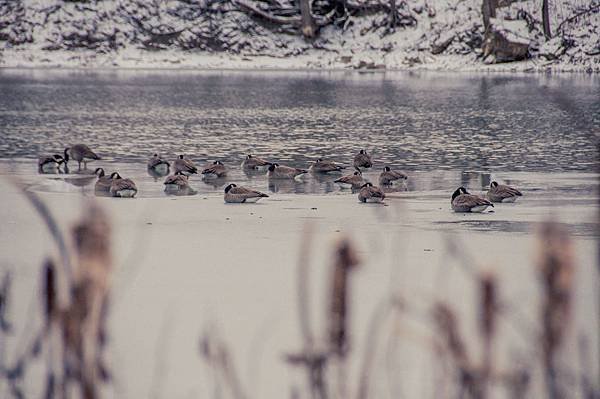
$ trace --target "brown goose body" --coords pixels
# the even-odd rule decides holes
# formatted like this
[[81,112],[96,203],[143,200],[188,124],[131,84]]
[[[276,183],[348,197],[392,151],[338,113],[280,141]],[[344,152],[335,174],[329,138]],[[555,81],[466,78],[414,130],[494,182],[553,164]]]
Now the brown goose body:
[[391,167],[385,166],[379,177],[379,185],[392,185],[394,181],[401,180],[407,180],[407,175],[402,172],[398,171],[391,170]]
[[371,156],[367,154],[368,153],[364,150],[360,150],[360,152],[359,153],[355,155],[353,163],[354,167],[359,168],[370,168],[373,166],[371,158]]
[[309,167],[309,171],[313,173],[337,173],[341,172],[345,167],[341,166],[334,162],[320,159],[319,159]]
[[307,173],[308,171],[304,169],[295,168],[275,163],[269,166],[267,175],[269,179],[293,179]]
[[270,197],[268,195],[258,191],[253,190],[233,184],[229,184],[224,191],[224,201],[227,203],[252,203],[256,202],[262,198]]
[[70,147],[69,147],[64,150],[64,158],[67,163],[71,158],[77,161],[79,169],[81,169],[81,162],[85,163],[84,164],[84,169],[87,168],[87,162],[94,160],[102,159],[85,144],[76,144]]
[[124,179],[116,172],[111,175],[111,178],[113,175],[109,192],[113,197],[132,198],[137,194],[137,188],[134,182],[130,179]]
[[164,187],[165,185],[164,192],[178,192],[189,188],[189,181],[188,176],[184,175],[183,172],[178,171],[173,175],[168,176],[164,181]]
[[377,203],[382,202],[385,198],[385,193],[378,187],[374,186],[370,183],[365,183],[361,188],[359,192],[358,197],[359,201],[365,203],[372,202]]
[[247,155],[247,156],[241,165],[243,169],[252,170],[266,170],[270,164],[271,163],[261,158],[253,156],[254,155]]
[[147,164],[147,168],[153,170],[159,174],[167,174],[169,170],[170,164],[169,162],[163,159],[159,156],[160,155],[156,153],[148,160]]
[[489,201],[484,198],[468,193],[464,187],[460,187],[454,192],[452,196],[451,203],[452,209],[456,212],[482,212],[490,206],[493,207],[494,205]]
[[354,174],[344,176],[334,181],[334,182],[339,184],[343,186],[349,186],[352,188],[358,188],[362,186],[365,182],[364,178],[362,177],[362,173],[358,170],[353,173]]
[[501,185],[494,181],[490,184],[490,188],[487,193],[487,196],[490,201],[499,203],[504,202],[515,202],[516,198],[523,195],[519,190],[514,188],[507,185]]
[[95,192],[100,193],[107,193],[110,191],[111,183],[112,185],[112,180],[111,176],[106,176],[104,171],[102,168],[98,168],[95,170],[95,174],[99,177],[95,184]]
[[52,155],[43,155],[38,158],[38,168],[40,173],[56,173],[61,165],[64,161],[64,159],[61,155],[56,154]]
[[214,161],[211,165],[207,167],[201,172],[203,178],[208,179],[214,179],[221,178],[227,176],[228,170],[222,162],[218,161]]
[[179,156],[173,163],[174,171],[177,172],[181,172],[187,175],[193,174],[197,174],[198,170],[194,163],[190,160],[188,159],[184,159],[184,155],[179,155]]

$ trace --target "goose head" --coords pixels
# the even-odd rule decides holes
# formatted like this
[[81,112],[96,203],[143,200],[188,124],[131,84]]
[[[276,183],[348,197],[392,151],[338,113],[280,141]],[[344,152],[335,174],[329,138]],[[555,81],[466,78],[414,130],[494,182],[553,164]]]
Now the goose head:
[[495,181],[492,181],[490,186],[493,188],[496,188],[498,185],[499,184]]
[[372,186],[372,183],[368,182],[364,184],[361,186],[361,188],[370,187]]
[[246,159],[251,159],[252,157],[251,153],[250,155],[249,153],[246,157]]
[[271,163],[268,168],[269,171],[272,172],[273,172],[278,165],[277,163]]
[[110,176],[111,179],[120,179],[122,178],[119,174],[118,172],[113,172]]
[[452,200],[453,200],[460,195],[464,194],[468,194],[467,190],[463,187],[458,187],[460,188],[456,189],[452,195]]
[[105,176],[105,172],[104,172],[103,168],[96,168],[94,172],[94,174],[98,176],[99,177],[103,177]]
[[179,159],[183,160],[184,158],[184,156],[183,155],[179,155]]
[[229,184],[224,190],[226,194],[227,193],[234,187],[237,187],[237,185],[232,183],[233,184]]
[[384,172],[390,172],[391,170],[392,169],[388,166],[385,166],[383,169]]

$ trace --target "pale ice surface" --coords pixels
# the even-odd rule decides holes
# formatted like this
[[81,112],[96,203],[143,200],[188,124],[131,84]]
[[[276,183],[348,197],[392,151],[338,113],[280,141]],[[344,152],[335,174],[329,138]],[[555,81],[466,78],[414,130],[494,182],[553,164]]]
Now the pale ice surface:
[[[598,321],[597,250],[598,174],[582,172],[548,173],[498,173],[492,177],[518,186],[525,195],[514,204],[497,204],[492,213],[464,214],[450,212],[450,187],[466,183],[472,192],[482,193],[483,179],[479,173],[466,177],[451,171],[412,172],[412,191],[390,192],[385,205],[359,203],[350,190],[316,190],[310,195],[269,191],[264,176],[250,179],[237,170],[230,177],[252,188],[265,190],[272,196],[254,205],[223,204],[222,188],[205,187],[198,177],[192,177],[192,187],[201,189],[199,195],[173,198],[163,194],[161,181],[147,176],[144,163],[108,163],[105,168],[119,170],[139,183],[140,199],[95,198],[90,186],[73,185],[64,178],[82,179],[80,175],[37,175],[34,161],[17,159],[0,161],[0,270],[13,272],[14,296],[8,314],[17,334],[7,342],[9,360],[17,349],[15,343],[41,325],[37,306],[41,263],[45,256],[57,254],[47,231],[8,176],[39,195],[49,207],[66,234],[86,203],[94,200],[107,211],[114,229],[114,265],[109,330],[109,366],[115,378],[106,397],[214,397],[213,379],[199,356],[199,336],[207,326],[216,326],[230,347],[243,386],[253,398],[289,398],[292,387],[303,386],[304,374],[285,365],[282,355],[299,350],[301,343],[297,319],[296,269],[303,232],[309,225],[312,232],[309,254],[311,282],[309,297],[313,324],[318,337],[324,337],[333,246],[342,236],[352,238],[362,263],[351,279],[351,350],[349,379],[352,390],[364,350],[375,351],[372,397],[393,397],[393,391],[409,397],[432,397],[435,358],[426,343],[430,334],[428,312],[434,300],[447,300],[459,313],[463,331],[476,331],[476,291],[473,279],[446,248],[448,236],[459,241],[478,271],[491,271],[499,277],[501,296],[510,312],[499,327],[503,338],[499,347],[498,368],[510,369],[516,362],[505,354],[517,352],[522,362],[531,358],[537,338],[534,330],[524,327],[536,322],[539,291],[535,265],[537,223],[551,218],[565,223],[574,241],[577,271],[572,330],[588,334],[591,357],[598,353],[596,337]],[[391,295],[400,295],[418,316],[402,318],[384,326],[379,344],[365,348],[365,335],[374,310]],[[40,397],[43,365],[36,365],[26,377],[27,396]],[[598,375],[598,359],[593,357],[589,376]],[[577,336],[572,336],[568,344],[576,348]],[[317,184],[309,176],[304,184]]]

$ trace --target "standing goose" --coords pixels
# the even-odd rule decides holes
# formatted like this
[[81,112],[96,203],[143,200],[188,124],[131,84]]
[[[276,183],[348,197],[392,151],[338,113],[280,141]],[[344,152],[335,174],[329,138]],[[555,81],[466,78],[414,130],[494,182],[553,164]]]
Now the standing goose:
[[266,170],[270,164],[270,162],[258,157],[253,157],[255,156],[249,154],[242,163],[241,165],[243,169],[250,170]]
[[518,196],[522,196],[522,193],[518,190],[514,188],[507,185],[500,185],[495,181],[493,181],[490,186],[490,188],[487,193],[488,199],[493,202],[515,202]]
[[360,150],[360,152],[354,156],[354,167],[357,168],[371,168],[373,164],[372,163],[371,156],[367,154],[366,150]]
[[84,169],[87,169],[87,162],[93,160],[97,160],[101,159],[98,155],[91,150],[87,145],[83,144],[77,144],[70,147],[65,148],[64,153],[65,164],[72,158],[78,162],[78,169],[81,170],[81,162],[85,163],[84,164]]
[[268,171],[267,175],[269,179],[293,179],[303,174],[306,174],[308,171],[304,169],[295,168],[283,165],[281,165],[274,163],[268,167]]
[[170,163],[162,158],[156,153],[148,160],[147,168],[153,171],[157,174],[162,176],[167,175],[169,171]]
[[221,161],[214,161],[213,164],[206,168],[201,172],[204,178],[209,179],[213,179],[225,177],[227,174],[227,169]]
[[224,201],[227,203],[252,203],[256,202],[262,198],[270,197],[268,195],[258,191],[253,190],[243,187],[239,187],[235,184],[232,183],[227,186],[224,191]]
[[52,155],[43,155],[38,158],[38,167],[39,173],[57,173],[61,164],[64,162],[64,158],[61,155],[56,154]]
[[359,201],[365,203],[370,202],[374,203],[378,203],[382,202],[385,198],[385,193],[378,187],[372,185],[371,183],[367,182],[361,188],[359,192],[358,197]]
[[362,172],[357,167],[355,172],[353,174],[344,176],[334,181],[334,182],[339,184],[343,186],[349,186],[354,189],[362,186],[365,182],[362,176]]
[[111,176],[111,185],[109,191],[113,197],[132,198],[137,194],[137,188],[135,184],[132,180],[128,179],[124,179],[115,171]]
[[468,193],[464,187],[459,187],[452,195],[451,202],[452,208],[455,212],[482,212],[490,206],[494,207],[494,205],[489,201],[479,196]]
[[173,162],[175,172],[181,172],[187,175],[195,174],[199,173],[197,168],[192,161],[188,159],[184,159],[184,155],[179,155],[179,157]]
[[109,193],[112,182],[113,177],[119,174],[115,172],[109,176],[105,176],[105,172],[103,168],[97,168],[94,173],[94,174],[98,176],[98,179],[95,184],[95,193]]
[[334,162],[319,159],[309,167],[309,171],[316,173],[334,173],[341,172],[345,167],[339,165]]
[[191,189],[188,182],[188,177],[182,171],[178,171],[173,175],[171,175],[166,178],[164,182],[164,187],[165,185],[164,191],[167,193],[177,193],[182,191]]
[[408,178],[407,175],[399,171],[393,171],[389,166],[385,166],[379,177],[379,184],[385,186],[392,185],[393,181],[400,180],[405,180]]

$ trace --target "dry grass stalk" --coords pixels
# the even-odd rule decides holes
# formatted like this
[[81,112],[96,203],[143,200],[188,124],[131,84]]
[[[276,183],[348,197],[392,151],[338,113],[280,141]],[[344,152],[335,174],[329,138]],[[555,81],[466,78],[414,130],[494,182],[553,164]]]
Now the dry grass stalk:
[[329,343],[331,352],[341,357],[345,356],[348,349],[348,304],[349,296],[348,279],[349,273],[359,262],[358,257],[349,240],[343,239],[337,246],[335,261],[333,269],[333,282],[331,294],[331,304],[329,316]]
[[557,223],[548,222],[542,225],[539,234],[539,249],[538,270],[543,291],[543,299],[541,312],[542,334],[541,340],[542,344],[543,364],[546,379],[547,393],[550,398],[564,398],[565,394],[561,386],[558,365],[558,356],[566,335],[566,329],[571,316],[571,302],[574,276],[573,253],[572,245],[566,229]]
[[208,330],[202,336],[200,340],[200,355],[204,358],[210,369],[214,371],[216,376],[216,383],[219,389],[221,381],[229,389],[233,398],[238,399],[243,399],[247,397],[241,384],[232,361],[229,349],[226,344],[217,334],[214,330]]
[[498,301],[497,285],[496,278],[490,274],[485,274],[479,278],[480,310],[479,320],[480,328],[480,332],[483,344],[483,357],[480,378],[480,384],[482,391],[482,396],[486,396],[489,381],[493,371],[493,342],[496,332],[497,313],[499,308]]

